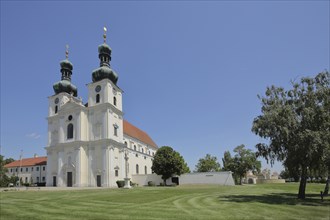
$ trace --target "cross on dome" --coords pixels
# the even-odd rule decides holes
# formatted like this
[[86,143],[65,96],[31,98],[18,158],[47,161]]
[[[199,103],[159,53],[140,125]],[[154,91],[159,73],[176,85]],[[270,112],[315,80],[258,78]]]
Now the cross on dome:
[[104,40],[104,43],[106,43],[106,36],[107,28],[105,27],[103,27],[104,32],[103,36]]
[[69,55],[69,51],[68,48],[69,50],[69,45],[67,44],[66,45],[66,49],[65,54],[67,61],[68,59]]

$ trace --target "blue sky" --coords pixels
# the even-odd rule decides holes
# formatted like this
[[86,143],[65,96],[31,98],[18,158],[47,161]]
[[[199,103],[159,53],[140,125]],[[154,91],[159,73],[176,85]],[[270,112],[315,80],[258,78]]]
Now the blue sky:
[[[329,68],[329,1],[206,1],[154,1],[111,1],[54,1],[50,2],[34,1],[1,1],[1,155],[18,159],[22,149],[24,157],[32,157],[34,153],[46,155],[44,148],[47,143],[47,131],[48,97],[54,94],[52,85],[60,79],[60,69],[59,62],[65,58],[65,45],[69,44],[69,59],[74,65],[72,81],[78,88],[78,94],[86,103],[87,97],[87,89],[86,84],[91,82],[92,71],[99,66],[97,46],[102,43],[103,25],[108,28],[107,43],[112,47],[112,57],[111,66],[119,75],[118,85],[124,90],[123,104],[125,119],[147,132],[159,146],[168,145],[181,153],[192,170],[198,161],[208,153],[218,157],[220,162],[224,152],[244,143],[249,148],[255,150],[255,144],[262,140],[251,132],[252,120],[260,114],[261,105],[256,94],[263,94],[267,86],[274,85],[290,88],[290,81],[305,76],[312,76]],[[281,163],[276,163],[273,170],[281,171]],[[263,168],[270,167],[263,160]]]

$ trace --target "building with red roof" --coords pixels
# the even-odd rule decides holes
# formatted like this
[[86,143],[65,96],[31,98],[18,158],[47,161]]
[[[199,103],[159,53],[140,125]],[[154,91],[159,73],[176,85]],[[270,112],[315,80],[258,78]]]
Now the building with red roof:
[[18,176],[21,180],[21,182],[32,185],[35,184],[45,184],[46,182],[46,175],[47,157],[43,156],[39,157],[35,154],[33,158],[22,158],[21,160],[17,160],[5,165],[4,167],[7,168],[7,175],[10,176]]

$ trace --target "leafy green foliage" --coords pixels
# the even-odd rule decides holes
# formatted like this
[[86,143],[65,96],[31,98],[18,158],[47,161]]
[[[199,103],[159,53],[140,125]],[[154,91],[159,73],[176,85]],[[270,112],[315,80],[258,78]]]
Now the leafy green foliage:
[[116,183],[118,187],[119,188],[123,188],[125,184],[125,181],[123,180],[117,180]]
[[298,182],[299,180],[299,176],[297,172],[290,172],[286,167],[285,170],[282,170],[279,176],[283,179],[289,179],[291,181]]
[[4,159],[4,156],[2,155],[0,155],[0,187],[7,187],[9,183],[16,183],[18,179],[18,177],[8,177],[6,174],[7,170],[8,172],[7,168],[4,167],[5,165],[14,161],[14,159],[10,158]]
[[216,172],[221,170],[220,164],[217,161],[217,157],[213,156],[209,155],[211,154],[205,154],[207,155],[203,158],[199,159],[199,161],[197,165],[196,166],[196,171],[199,172]]
[[152,168],[153,172],[159,175],[162,175],[162,179],[164,180],[164,184],[166,184],[166,180],[174,175],[181,175],[181,174],[190,172],[189,168],[186,163],[184,159],[178,152],[174,151],[171,147],[167,146],[162,146],[164,147],[159,148],[156,153],[154,157]]
[[298,198],[305,198],[306,179],[309,171],[314,170],[326,170],[329,174],[330,160],[330,75],[328,72],[321,72],[313,78],[306,77],[301,79],[299,83],[292,83],[292,89],[286,90],[284,88],[272,86],[267,88],[264,98],[259,96],[262,104],[262,114],[254,119],[252,130],[254,133],[267,140],[270,143],[261,143],[257,144],[258,154],[272,163],[276,160],[283,161],[283,165],[288,169],[290,173],[298,173],[301,179],[299,189]]
[[222,160],[224,165],[223,170],[230,171],[232,171],[235,182],[237,184],[242,182],[242,179],[247,172],[251,170],[254,173],[260,172],[261,166],[261,162],[257,160],[256,154],[252,151],[249,149],[245,149],[245,145],[239,145],[241,146],[237,146],[234,150],[235,155],[232,157],[229,151],[225,151],[224,156]]

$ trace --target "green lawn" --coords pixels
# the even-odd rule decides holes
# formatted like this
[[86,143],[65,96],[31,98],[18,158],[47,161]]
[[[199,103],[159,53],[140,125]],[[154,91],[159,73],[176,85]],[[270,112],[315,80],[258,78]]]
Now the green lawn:
[[1,220],[30,219],[68,219],[72,220],[95,219],[179,219],[271,219],[330,219],[330,197],[326,197],[322,203],[318,192],[324,189],[324,184],[307,184],[307,200],[301,201],[296,199],[298,184],[274,184],[235,186],[189,186],[167,187],[142,187],[129,190],[121,189],[100,189],[78,190],[48,191],[43,190],[37,191],[26,190],[1,192]]

